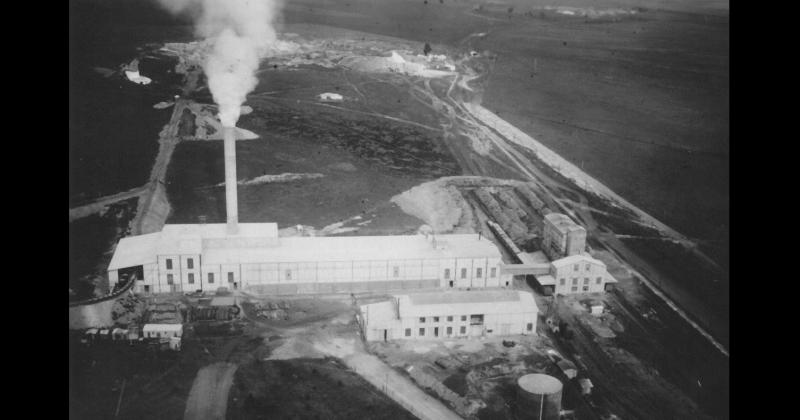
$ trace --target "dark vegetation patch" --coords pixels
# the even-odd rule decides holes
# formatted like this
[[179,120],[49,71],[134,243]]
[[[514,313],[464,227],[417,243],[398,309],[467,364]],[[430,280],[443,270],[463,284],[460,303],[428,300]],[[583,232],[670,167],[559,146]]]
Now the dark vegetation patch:
[[467,385],[466,376],[467,372],[459,370],[446,378],[443,382],[443,384],[457,394],[463,397],[467,394]]
[[138,198],[133,198],[110,205],[104,215],[94,214],[74,221],[69,224],[69,288],[75,293],[70,295],[70,302],[93,297],[97,293],[102,294],[107,286],[105,281],[106,275],[106,268],[112,256],[111,252],[116,242],[127,233],[128,225],[130,221],[135,215]]
[[[299,110],[294,107],[279,109],[267,105],[267,109],[261,108],[259,115],[248,119],[248,127],[258,133],[267,133],[295,138],[313,139],[316,143],[324,143],[346,151],[371,164],[399,174],[418,174],[431,177],[439,177],[459,174],[458,166],[441,142],[439,133],[404,124],[367,116],[354,116],[343,111],[327,108],[307,108]],[[258,107],[258,102],[254,101],[254,108]]]
[[229,398],[227,418],[232,419],[325,419],[413,419],[413,416],[356,374],[349,370],[337,359],[298,359],[282,361],[264,361],[258,359],[240,366],[236,373]]
[[87,347],[78,344],[77,334],[70,339],[69,376],[70,418],[91,419],[108,419],[114,416],[124,380],[125,388],[118,418],[123,419],[135,419],[148,418],[161,419],[182,418],[186,399],[198,369],[209,361],[210,357],[201,348],[185,343],[181,352],[158,351],[151,347],[140,345],[132,346],[118,342],[106,342]]
[[612,292],[620,299],[615,299],[630,316],[620,316],[616,317],[624,326],[624,332],[615,337],[615,343],[658,371],[662,376],[697,402],[700,407],[718,418],[728,418],[727,402],[729,398],[728,392],[729,372],[727,359],[673,310],[665,304],[647,288],[640,288],[645,300],[632,300],[619,290]]

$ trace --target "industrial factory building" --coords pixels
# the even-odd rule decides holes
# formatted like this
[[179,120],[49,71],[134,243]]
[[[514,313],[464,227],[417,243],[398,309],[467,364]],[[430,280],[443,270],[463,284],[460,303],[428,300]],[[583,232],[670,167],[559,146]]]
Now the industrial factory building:
[[528,292],[512,290],[480,290],[478,291],[451,291],[397,295],[389,301],[363,305],[360,308],[358,319],[366,340],[373,341],[400,339],[431,339],[455,337],[503,336],[517,334],[535,334],[538,310],[532,294]]
[[477,234],[326,237],[280,237],[275,223],[237,224],[237,234],[229,234],[225,224],[167,224],[161,232],[124,238],[118,243],[108,269],[109,282],[112,288],[121,278],[136,277],[134,292],[145,293],[186,292],[200,290],[215,290],[220,287],[270,294],[363,292],[434,288],[457,289],[507,287],[512,277],[500,273],[501,254],[493,242]]
[[547,253],[551,260],[555,260],[564,257],[579,254],[585,252],[587,231],[577,224],[566,215],[558,213],[550,213],[544,216],[544,220],[542,244],[542,249]]
[[601,261],[591,257],[588,253],[582,253],[551,261],[549,273],[536,276],[536,280],[545,290],[546,294],[554,293],[563,295],[575,293],[586,293],[603,292],[611,285],[618,282],[607,271],[606,265]]
[[198,290],[215,290],[220,287],[270,294],[363,292],[436,288],[458,289],[508,287],[512,276],[500,274],[501,254],[491,241],[476,234],[339,237],[279,237],[276,223],[238,223],[235,128],[225,126],[223,130],[227,224],[167,224],[160,232],[124,238],[118,242],[108,269],[109,284],[112,289],[121,279],[135,278],[134,292],[145,293],[190,292]]

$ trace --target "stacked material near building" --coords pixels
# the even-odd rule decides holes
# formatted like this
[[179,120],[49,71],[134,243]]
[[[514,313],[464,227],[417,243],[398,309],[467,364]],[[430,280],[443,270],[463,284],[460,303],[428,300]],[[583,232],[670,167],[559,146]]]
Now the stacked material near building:
[[563,386],[559,380],[551,376],[543,374],[528,374],[519,378],[517,382],[518,386],[517,391],[517,418],[521,420],[558,420],[560,416],[561,406],[561,398]]
[[558,213],[549,213],[544,218],[542,247],[552,260],[568,256],[579,254],[585,252],[587,231],[577,224],[566,215]]
[[430,293],[421,293],[395,296],[390,301],[364,305],[360,307],[359,321],[367,341],[401,339],[431,339],[455,337],[498,336],[517,334],[535,334],[538,309],[531,293],[513,290],[495,290],[491,291],[453,291]]
[[278,237],[278,226],[273,223],[237,223],[237,234],[230,234],[226,224],[166,224],[161,232],[124,238],[118,243],[108,269],[109,281],[112,287],[122,276],[131,275],[137,279],[132,289],[138,293],[156,293],[207,290],[214,290],[222,286],[231,289],[246,289],[252,292],[274,294],[377,292],[396,290],[443,288],[452,289],[505,287],[511,276],[500,274],[501,254],[492,241],[477,234],[325,237]]

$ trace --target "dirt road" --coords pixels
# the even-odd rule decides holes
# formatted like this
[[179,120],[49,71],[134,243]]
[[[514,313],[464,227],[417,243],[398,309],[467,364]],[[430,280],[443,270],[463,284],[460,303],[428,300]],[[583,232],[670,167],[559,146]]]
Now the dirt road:
[[82,218],[101,211],[108,206],[117,202],[126,200],[135,197],[139,197],[147,191],[148,185],[144,185],[127,191],[99,198],[89,203],[77,206],[69,209],[69,221],[72,222],[74,220]]
[[226,416],[228,394],[232,384],[237,365],[229,363],[219,362],[202,368],[197,374],[188,397],[184,414],[184,420],[224,420]]

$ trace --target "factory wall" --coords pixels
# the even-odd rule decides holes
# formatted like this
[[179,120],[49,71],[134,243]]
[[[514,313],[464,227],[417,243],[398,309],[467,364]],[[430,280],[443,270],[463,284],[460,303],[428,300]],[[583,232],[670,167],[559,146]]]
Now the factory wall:
[[586,260],[580,262],[561,267],[552,266],[551,271],[551,275],[556,279],[555,290],[555,294],[588,293],[603,292],[607,274],[606,269],[603,265],[596,263],[592,263]]
[[[152,285],[155,293],[190,291],[200,289],[201,262],[199,254],[187,254],[183,255],[161,255],[157,256],[157,272],[158,274],[156,283]],[[190,261],[193,268],[189,268]]]
[[479,336],[497,336],[535,334],[536,330],[537,317],[535,312],[484,314],[483,326],[469,324],[471,315],[479,315],[481,314],[462,311],[458,313],[423,317],[407,316],[398,320],[371,322],[368,318],[364,326],[365,340],[370,341],[376,341],[398,339],[434,339]]
[[[281,262],[234,264],[208,264],[203,262],[201,255],[195,254],[179,255],[158,255],[156,263],[144,266],[144,281],[137,281],[134,291],[138,293],[192,292],[198,290],[212,291],[223,286],[231,290],[244,289],[272,294],[376,292],[413,289],[448,288],[459,289],[509,286],[511,276],[500,272],[501,258],[469,258],[354,261],[324,262]],[[108,276],[119,275],[113,269]]]
[[576,229],[567,233],[566,237],[565,256],[569,256],[579,254],[585,251],[586,245],[586,240],[587,234],[586,230],[582,229]]

